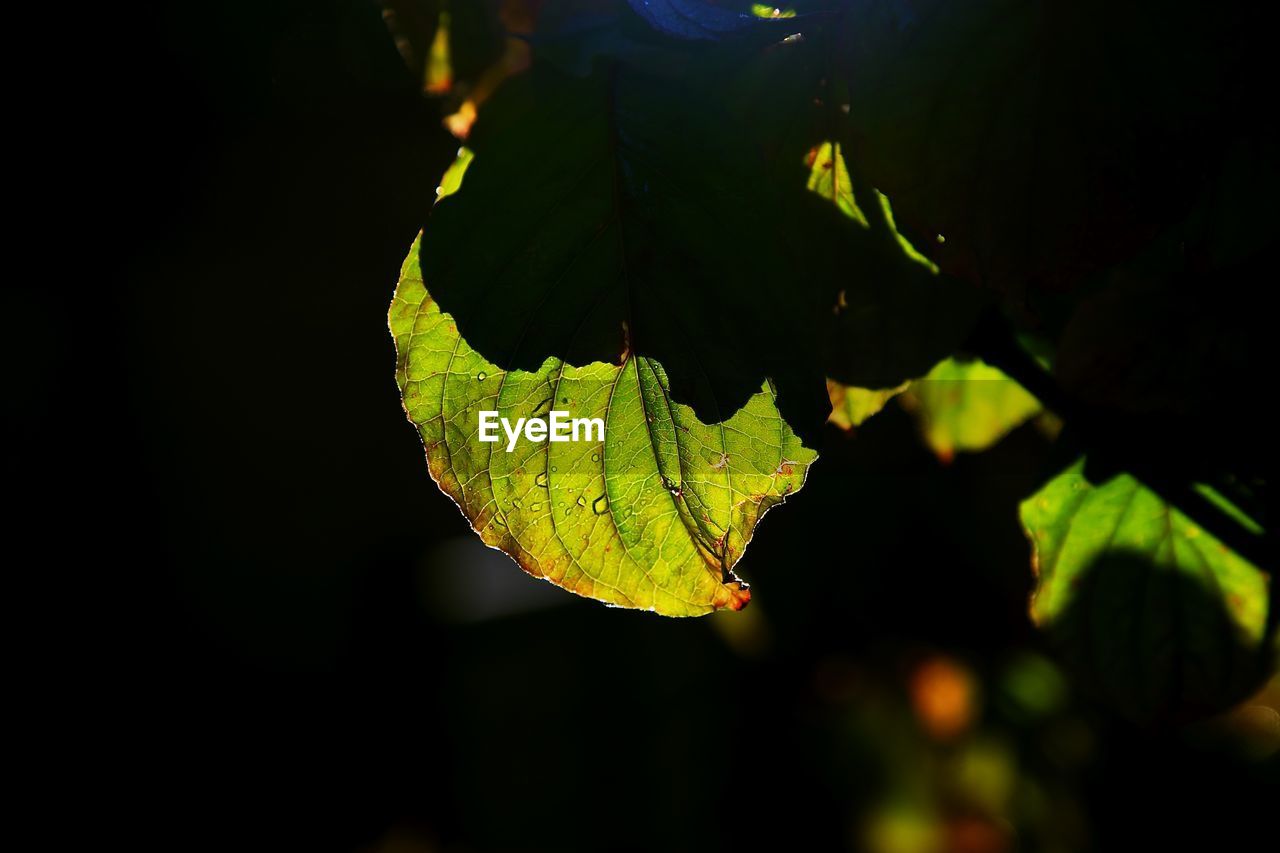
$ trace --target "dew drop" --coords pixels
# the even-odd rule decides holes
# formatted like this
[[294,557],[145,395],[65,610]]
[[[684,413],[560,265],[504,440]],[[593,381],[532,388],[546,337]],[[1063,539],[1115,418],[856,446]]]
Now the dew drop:
[[593,512],[598,515],[604,514],[608,509],[608,503],[607,496],[602,494],[593,501],[592,506]]
[[500,513],[494,515],[493,522],[499,527],[506,528],[507,524],[504,516]]
[[549,480],[546,472],[543,472],[536,475],[535,480],[536,485],[542,488],[548,488]]
[[541,502],[535,502],[530,505],[530,511],[535,512],[539,512],[541,509]]
[[600,457],[598,453],[593,453],[592,456],[592,461],[594,462],[598,462],[600,461]]
[[485,381],[487,378],[487,372],[482,371],[477,374],[476,379],[481,382]]
[[565,507],[564,512],[564,514],[566,517],[570,515],[572,507]]
[[584,497],[580,496],[577,499],[576,504],[580,507],[586,507],[586,501]]
[[512,505],[517,509],[522,508],[522,503],[520,499],[512,499]]

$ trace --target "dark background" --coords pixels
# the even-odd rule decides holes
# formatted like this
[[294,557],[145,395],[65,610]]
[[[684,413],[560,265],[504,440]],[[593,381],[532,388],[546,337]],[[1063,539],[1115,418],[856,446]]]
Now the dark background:
[[[90,796],[120,796],[111,818],[132,843],[176,849],[437,850],[863,849],[877,814],[914,793],[932,803],[952,849],[1242,849],[1274,841],[1276,762],[1253,759],[1225,729],[1137,729],[1074,690],[1034,722],[1001,697],[1009,667],[1042,651],[1027,621],[1028,549],[1012,508],[1061,463],[1035,425],[1024,426],[990,452],[942,466],[917,440],[909,416],[892,405],[850,440],[832,431],[803,492],[767,520],[738,568],[755,592],[747,612],[685,621],[605,608],[536,582],[476,542],[462,516],[429,480],[418,437],[401,412],[385,315],[399,267],[456,145],[402,63],[372,3],[326,1],[159,6],[101,36],[113,65],[87,68],[82,80],[105,96],[86,123],[108,164],[85,204],[85,246],[98,260],[83,296],[73,280],[57,309],[104,334],[86,361],[62,352],[53,362],[62,377],[96,371],[113,379],[107,399],[86,396],[66,453],[94,456],[96,487],[64,509],[93,516],[74,545],[96,555],[82,564],[129,607],[75,654],[98,674],[66,720],[92,713],[110,744]],[[933,738],[913,715],[912,676],[922,662],[941,659],[971,675],[981,699],[976,721],[960,740]],[[976,807],[970,783],[939,770],[978,741],[1013,763],[1008,821]],[[10,339],[37,343],[62,327],[34,313]],[[51,425],[34,414],[20,425],[36,433]]]

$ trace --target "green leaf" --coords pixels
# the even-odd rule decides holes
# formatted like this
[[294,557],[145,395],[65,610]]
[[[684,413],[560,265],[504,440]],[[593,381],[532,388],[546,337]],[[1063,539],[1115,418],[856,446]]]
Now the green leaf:
[[1021,505],[1021,520],[1033,544],[1036,583],[1030,615],[1103,697],[1128,716],[1144,720],[1163,714],[1176,715],[1216,711],[1244,697],[1274,665],[1274,650],[1265,647],[1269,577],[1129,475],[1120,475],[1099,486],[1088,482],[1081,459]]
[[978,359],[967,360],[948,358],[937,365],[924,377],[911,383],[901,399],[902,405],[915,415],[926,443],[942,460],[950,460],[956,452],[977,452],[989,448],[1014,429],[1039,413],[1042,409],[1039,401],[1003,372]]
[[[433,480],[454,500],[485,543],[511,555],[526,571],[579,594],[614,605],[685,617],[745,605],[751,594],[732,572],[763,513],[800,488],[817,453],[803,446],[778,413],[772,388],[766,384],[726,421],[707,425],[671,397],[664,367],[651,358],[626,353],[620,365],[597,362],[578,366],[550,357],[534,370],[503,370],[473,349],[460,335],[452,317],[442,311],[424,285],[416,242],[405,261],[389,318],[398,353],[397,375],[408,417],[420,430]],[[517,442],[514,448],[477,441],[479,411],[492,410],[509,419],[546,415],[554,408],[577,418],[604,418],[604,442]]]

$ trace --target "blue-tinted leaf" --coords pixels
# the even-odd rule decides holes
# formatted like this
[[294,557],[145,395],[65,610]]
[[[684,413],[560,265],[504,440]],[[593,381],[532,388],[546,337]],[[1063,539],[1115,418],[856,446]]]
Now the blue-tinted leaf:
[[768,21],[746,12],[730,9],[701,0],[628,0],[633,9],[653,27],[667,35],[690,40],[717,40]]

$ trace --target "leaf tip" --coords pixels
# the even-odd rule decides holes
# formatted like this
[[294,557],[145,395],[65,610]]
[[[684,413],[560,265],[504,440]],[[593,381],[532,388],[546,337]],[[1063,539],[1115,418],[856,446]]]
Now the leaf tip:
[[740,611],[750,603],[751,594],[749,585],[739,580],[734,580],[724,583],[718,590],[713,604],[715,611],[723,610]]

